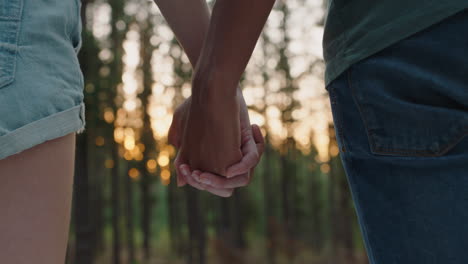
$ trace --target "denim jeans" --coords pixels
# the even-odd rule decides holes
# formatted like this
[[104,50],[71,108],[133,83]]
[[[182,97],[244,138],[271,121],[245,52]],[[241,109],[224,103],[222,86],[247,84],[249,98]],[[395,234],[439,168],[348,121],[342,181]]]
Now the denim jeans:
[[0,0],[0,160],[46,141],[66,135],[73,132],[82,133],[85,127],[84,81],[77,56],[82,44],[81,34],[82,30],[80,15],[81,0]]
[[366,247],[371,264],[468,264],[468,10],[464,10],[355,64],[326,87],[329,95],[341,159],[345,169]]

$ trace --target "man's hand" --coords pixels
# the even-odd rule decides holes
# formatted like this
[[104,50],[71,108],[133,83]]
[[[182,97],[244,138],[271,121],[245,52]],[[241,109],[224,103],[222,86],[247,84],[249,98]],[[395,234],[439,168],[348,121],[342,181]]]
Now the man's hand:
[[180,149],[178,154],[176,160],[190,165],[193,169],[212,172],[219,175],[226,176],[227,168],[242,159],[241,145],[242,147],[241,137],[239,111],[240,107],[237,95],[232,97],[220,99],[219,98],[213,99],[206,95],[192,98],[183,133]]
[[[232,193],[232,188],[241,187],[250,183],[254,168],[259,161],[264,149],[264,140],[259,128],[255,125],[251,126],[245,102],[239,87],[238,92],[238,97],[240,108],[240,125],[241,131],[242,153],[243,156],[241,161],[228,168],[226,173],[229,178],[221,177],[211,173],[197,170],[192,173],[189,165],[183,164],[181,159],[176,159],[177,182],[179,187],[184,186],[187,182],[194,187],[199,189],[206,190],[214,194],[221,196],[230,196]],[[191,98],[189,98],[177,108],[174,114],[171,126],[169,130],[169,143],[179,148],[181,144],[181,138],[183,134],[184,123],[186,121],[191,102]],[[205,185],[200,181],[206,178],[212,185]],[[188,177],[184,176],[184,171]]]

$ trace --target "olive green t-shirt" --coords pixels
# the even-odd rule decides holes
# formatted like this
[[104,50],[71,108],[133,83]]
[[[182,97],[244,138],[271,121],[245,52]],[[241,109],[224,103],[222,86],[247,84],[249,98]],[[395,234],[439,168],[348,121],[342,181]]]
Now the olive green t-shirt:
[[[468,7],[468,0],[329,0],[323,40],[323,54],[326,65],[325,76],[325,81],[327,85],[353,64],[387,47],[456,13]],[[460,32],[460,34],[467,34],[467,32]]]

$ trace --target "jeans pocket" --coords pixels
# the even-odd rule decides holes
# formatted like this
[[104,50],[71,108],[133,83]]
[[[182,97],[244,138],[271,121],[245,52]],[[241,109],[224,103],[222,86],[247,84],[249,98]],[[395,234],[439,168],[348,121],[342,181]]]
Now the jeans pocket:
[[18,37],[23,5],[23,0],[0,0],[0,89],[5,87],[9,84],[13,82],[15,76],[16,62],[16,55],[18,47]]
[[372,154],[385,155],[425,157],[442,156],[448,152],[468,134],[468,83],[460,80],[460,74],[443,73],[439,72],[440,76],[429,70],[430,65],[422,64],[410,64],[400,61],[397,57],[380,55],[364,60],[352,66],[348,72],[348,82],[352,92],[353,99],[358,108],[365,126]]

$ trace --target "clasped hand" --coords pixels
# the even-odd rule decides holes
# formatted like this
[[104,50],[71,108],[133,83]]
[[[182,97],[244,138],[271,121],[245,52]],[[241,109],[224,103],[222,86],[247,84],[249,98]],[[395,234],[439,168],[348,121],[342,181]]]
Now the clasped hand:
[[169,142],[179,149],[174,163],[177,174],[177,182],[179,187],[188,184],[200,190],[204,190],[222,197],[228,197],[232,195],[234,188],[245,186],[249,184],[255,167],[259,161],[264,149],[264,140],[258,125],[250,125],[247,107],[239,87],[236,96],[222,101],[208,102],[190,97],[176,109],[169,132]]

